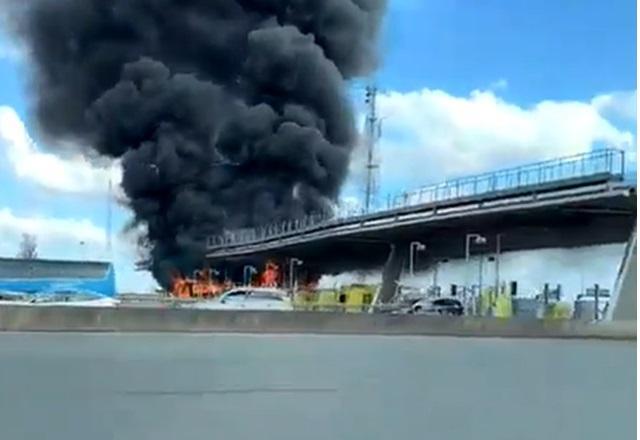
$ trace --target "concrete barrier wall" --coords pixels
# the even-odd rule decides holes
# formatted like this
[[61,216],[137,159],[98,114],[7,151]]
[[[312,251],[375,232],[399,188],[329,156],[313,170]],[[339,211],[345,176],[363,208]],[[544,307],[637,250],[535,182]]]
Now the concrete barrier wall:
[[361,314],[300,312],[201,311],[197,310],[130,308],[94,308],[3,306],[0,310],[0,331],[103,332],[173,332],[276,333],[423,335],[533,338],[593,338],[636,340],[636,323],[625,321],[593,324],[570,321],[504,320],[488,318],[446,318],[411,315]]

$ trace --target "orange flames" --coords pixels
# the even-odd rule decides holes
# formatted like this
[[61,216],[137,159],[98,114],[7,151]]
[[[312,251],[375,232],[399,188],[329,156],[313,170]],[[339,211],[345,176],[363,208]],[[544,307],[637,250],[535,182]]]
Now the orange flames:
[[[208,268],[204,269],[194,271],[193,278],[188,278],[177,272],[173,274],[171,286],[171,295],[178,298],[211,298],[216,297],[224,292],[234,287],[230,280],[223,282],[214,279],[212,270]],[[249,284],[261,287],[269,287],[276,288],[280,286],[283,282],[279,265],[270,259],[266,262],[264,270],[254,280],[249,280]]]
[[259,281],[259,286],[264,287],[278,287],[280,280],[280,273],[279,266],[275,262],[271,261],[267,261],[264,271],[261,273]]
[[194,278],[186,278],[176,272],[172,278],[172,286],[171,295],[180,298],[209,298],[216,297],[229,288],[228,282],[223,284],[213,279],[211,269],[206,268],[194,271]]

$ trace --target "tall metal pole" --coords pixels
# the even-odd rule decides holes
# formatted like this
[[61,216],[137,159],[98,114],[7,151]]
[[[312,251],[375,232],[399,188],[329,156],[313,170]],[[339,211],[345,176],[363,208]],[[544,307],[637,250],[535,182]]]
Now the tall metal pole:
[[438,278],[439,260],[436,259],[435,261],[433,279],[433,288],[434,292],[435,292],[437,288]]
[[478,283],[478,287],[479,285],[478,292],[478,296],[481,301],[482,297],[482,293],[483,271],[483,258],[482,253],[479,257],[479,264]]
[[374,161],[374,151],[377,138],[376,128],[379,128],[376,110],[376,104],[377,88],[372,85],[366,86],[366,97],[365,101],[368,105],[368,112],[366,122],[367,161],[366,168],[365,208],[365,212],[369,212],[374,196],[376,183],[375,182],[375,170],[379,167]]
[[107,238],[106,236],[107,257],[109,258],[111,257],[112,243],[112,186],[112,179],[111,172],[112,166],[109,169],[108,183],[107,200],[107,209],[106,230]]
[[254,266],[249,265],[245,265],[244,268],[243,279],[245,287],[246,286],[248,286],[250,281],[250,276],[252,273],[256,273],[257,271]]
[[423,251],[427,248],[426,247],[423,243],[416,241],[414,241],[410,243],[410,250],[409,269],[409,273],[410,277],[414,277],[414,257],[415,251]]
[[495,266],[495,286],[494,293],[490,299],[489,309],[492,315],[494,301],[497,301],[498,296],[500,292],[500,266],[501,244],[501,238],[502,234],[496,234],[496,243]]
[[[466,234],[465,239],[465,266],[468,268],[468,264],[470,259],[470,249],[471,239],[473,239],[475,244],[482,244],[486,243],[486,237],[476,233],[472,233],[470,234]],[[476,300],[473,294],[473,285],[472,288],[472,314],[475,315],[476,313]],[[480,273],[479,286],[481,291],[482,278],[481,280],[481,273]],[[480,272],[482,266],[482,259],[480,262]],[[468,269],[464,270],[468,274]],[[468,278],[466,281],[468,282]]]
[[595,321],[599,321],[599,285],[595,283],[594,290],[594,298],[595,306],[594,315]]
[[497,234],[496,239],[496,245],[495,268],[495,273],[496,281],[495,290],[496,296],[499,292],[500,286],[500,268],[501,246],[501,240],[502,234]]
[[[467,234],[465,238],[465,296],[464,301],[465,299],[465,304],[468,304],[466,296],[470,282],[469,277],[469,270],[470,248],[470,240],[473,234]],[[475,299],[473,293],[473,287],[471,290],[471,311],[472,315],[476,315]]]
[[295,287],[294,266],[300,266],[303,262],[302,260],[295,258],[291,258],[289,262],[289,285],[292,292],[293,293],[295,289]]
[[413,277],[414,273],[414,262],[413,264],[414,259],[413,255],[414,249],[414,245],[413,241],[410,245],[410,250],[409,269],[409,273],[410,277]]

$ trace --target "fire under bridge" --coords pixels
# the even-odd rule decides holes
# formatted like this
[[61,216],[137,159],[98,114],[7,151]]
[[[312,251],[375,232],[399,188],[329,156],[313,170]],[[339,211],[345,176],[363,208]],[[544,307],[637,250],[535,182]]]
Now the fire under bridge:
[[420,260],[427,266],[440,259],[464,257],[467,250],[467,234],[479,234],[486,238],[486,242],[472,248],[474,252],[494,252],[499,243],[501,252],[552,247],[570,247],[625,242],[629,239],[636,217],[636,190],[634,185],[624,181],[625,153],[614,149],[602,149],[586,153],[448,181],[401,194],[392,199],[385,209],[362,214],[337,211],[330,216],[311,216],[286,222],[237,231],[229,231],[222,235],[209,237],[207,243],[207,258],[212,266],[236,268],[270,258],[285,261],[295,258],[304,261],[304,267],[317,273],[335,273],[340,271],[374,268],[383,268],[382,300],[388,297],[409,255],[410,244],[417,241],[426,245],[427,251]]

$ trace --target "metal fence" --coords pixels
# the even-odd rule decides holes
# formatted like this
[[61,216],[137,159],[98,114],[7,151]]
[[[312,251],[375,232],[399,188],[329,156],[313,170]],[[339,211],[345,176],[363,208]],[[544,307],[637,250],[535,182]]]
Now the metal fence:
[[439,184],[427,186],[395,196],[390,208],[394,208],[475,196],[490,193],[560,182],[564,180],[588,177],[600,174],[608,174],[622,177],[624,173],[624,151],[612,149],[603,149],[590,152],[482,174],[448,181]]
[[366,212],[346,208],[338,205],[330,212],[309,215],[304,217],[257,227],[230,231],[208,238],[207,247],[211,250],[234,246],[251,244],[291,235],[299,235],[312,230],[372,215],[414,206],[454,201],[481,196],[499,195],[505,193],[602,175],[612,179],[622,179],[624,175],[625,158],[623,150],[611,149],[600,149],[586,153],[574,155],[447,181],[433,185],[425,186],[409,192],[403,192],[389,199],[388,205],[384,208]]

